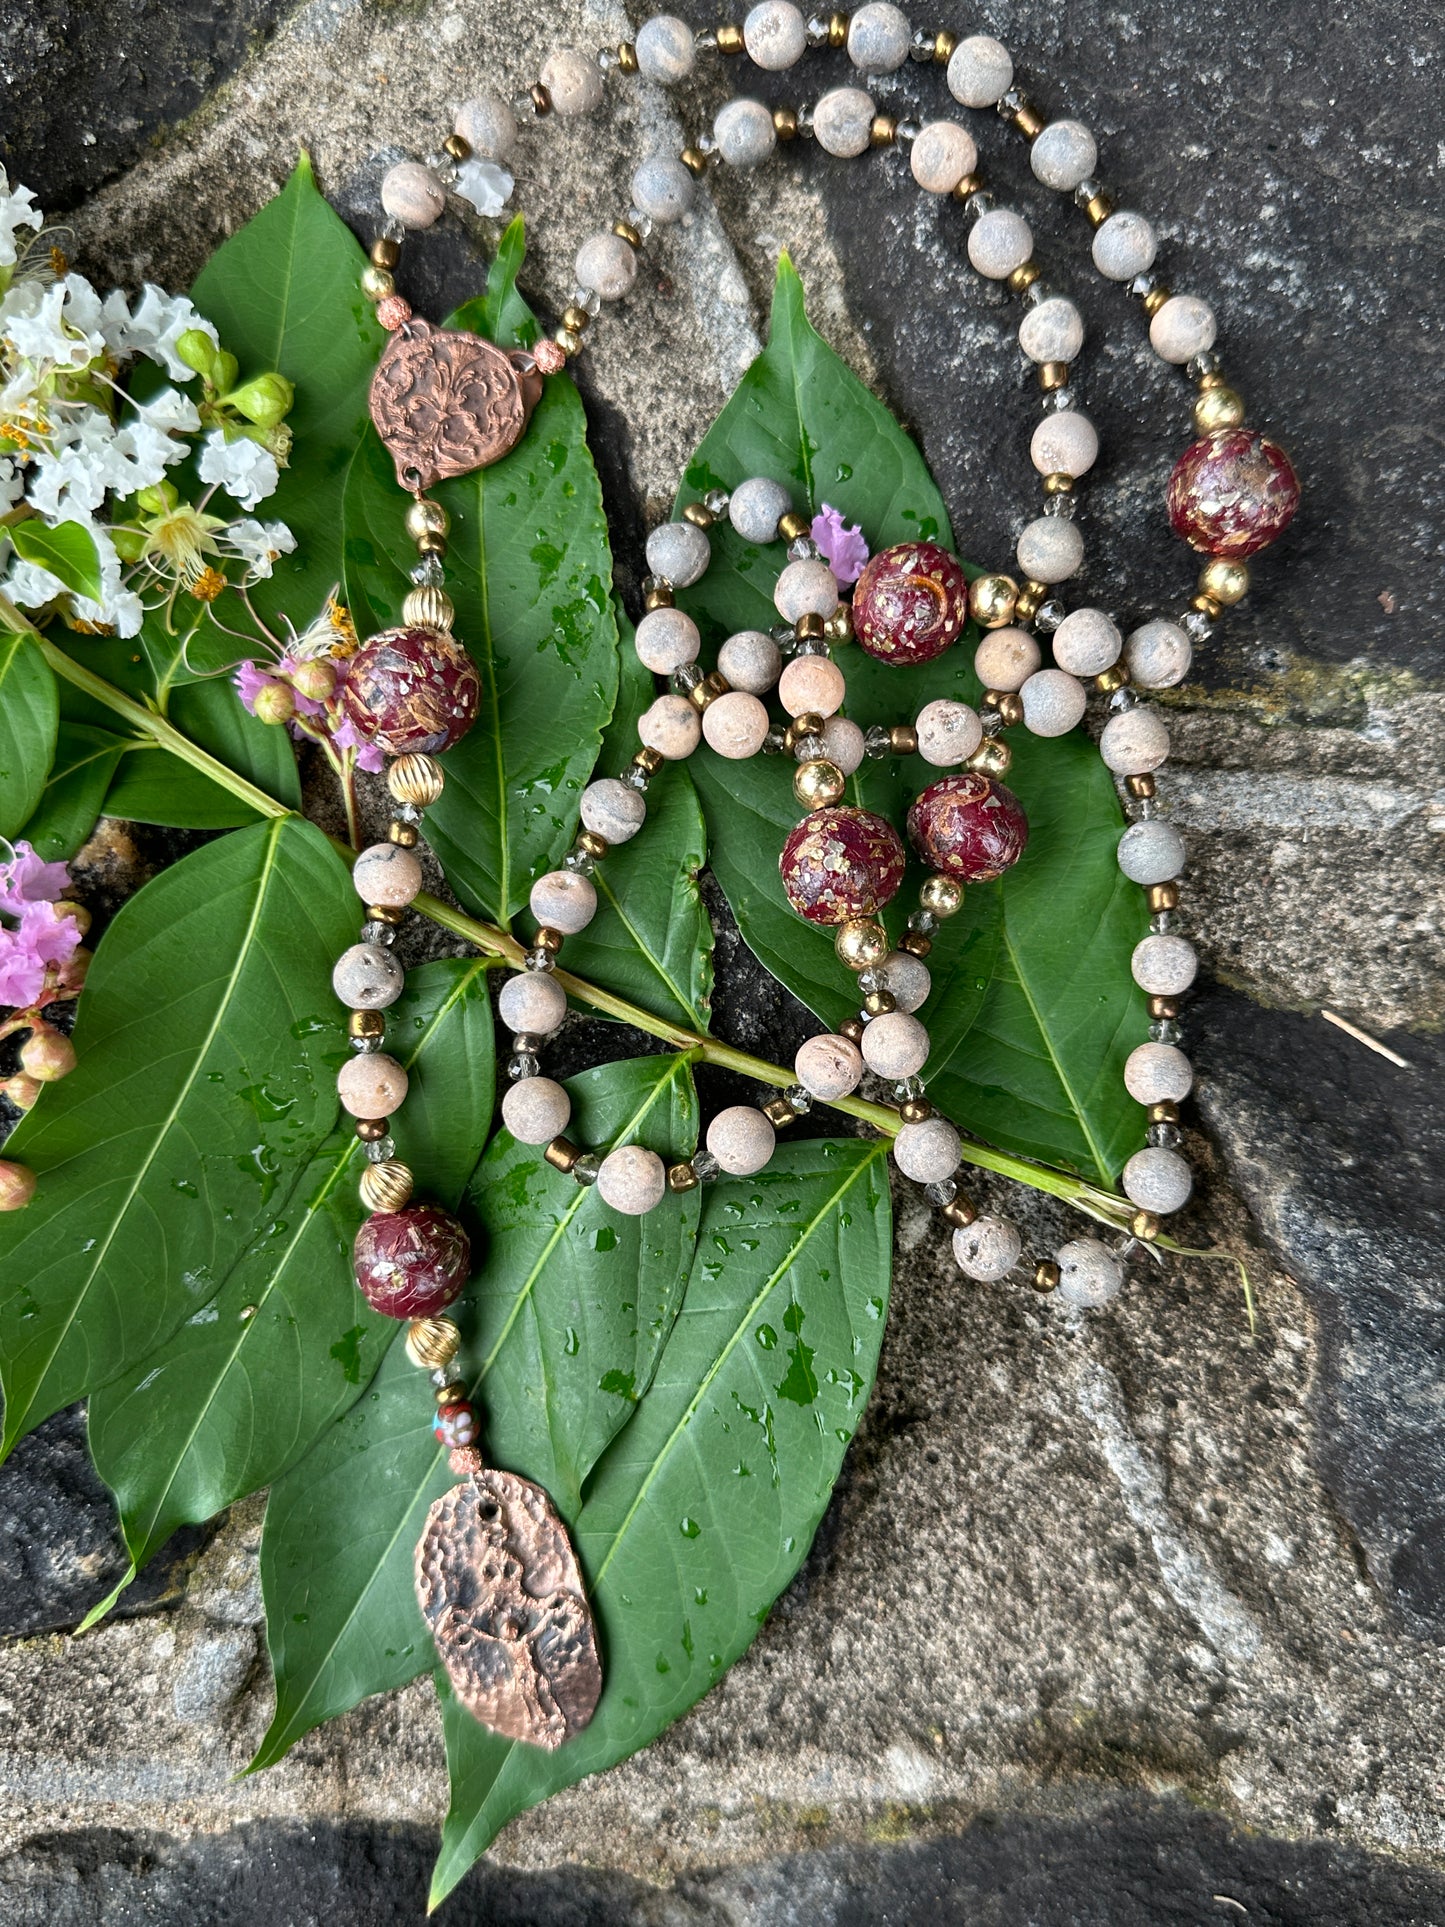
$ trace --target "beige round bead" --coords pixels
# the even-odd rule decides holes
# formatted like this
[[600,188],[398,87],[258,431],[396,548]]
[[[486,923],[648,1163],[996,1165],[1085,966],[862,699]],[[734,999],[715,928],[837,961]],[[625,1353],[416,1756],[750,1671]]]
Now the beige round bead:
[[1020,693],[1024,708],[1024,722],[1027,729],[1037,736],[1049,738],[1065,735],[1082,720],[1087,704],[1086,691],[1076,678],[1059,669],[1043,669],[1030,676],[1023,684]]
[[841,87],[828,91],[819,98],[814,109],[814,136],[824,151],[838,158],[854,158],[864,153],[870,145],[874,106],[871,96],[861,89]]
[[776,685],[781,668],[781,656],[776,642],[763,631],[749,630],[731,635],[721,646],[718,657],[718,670],[734,689],[756,696],[763,696]]
[[926,963],[908,952],[896,951],[889,954],[882,966],[886,987],[893,996],[899,1010],[911,1015],[921,1008],[931,993],[931,974]]
[[967,129],[949,119],[927,123],[913,141],[910,153],[910,164],[915,181],[925,191],[938,194],[949,194],[964,176],[972,172],[977,164],[978,154],[976,143]]
[[828,758],[845,777],[859,768],[865,758],[865,737],[861,727],[848,719],[834,715],[826,720],[822,736],[822,742]]
[[379,945],[360,943],[343,952],[333,969],[332,986],[340,1001],[349,1008],[363,1010],[389,1007],[400,995],[404,985],[404,972],[401,964],[391,951]]
[[1168,758],[1170,747],[1169,731],[1162,717],[1152,708],[1142,705],[1112,717],[1105,726],[1100,738],[1100,753],[1107,766],[1117,774],[1127,775],[1148,773],[1161,766]]
[[352,870],[353,885],[364,903],[396,908],[404,907],[413,901],[421,889],[422,879],[421,864],[414,851],[389,842],[371,845],[358,856]]
[[696,749],[701,737],[701,725],[697,709],[688,699],[674,695],[665,695],[658,698],[638,720],[638,735],[643,744],[669,760],[684,760]]
[[903,1175],[919,1183],[939,1183],[952,1176],[961,1161],[961,1139],[955,1127],[944,1118],[936,1116],[920,1122],[903,1124],[894,1140],[893,1153],[896,1166]]
[[585,828],[604,839],[611,846],[629,841],[642,827],[646,818],[646,800],[641,794],[619,778],[601,778],[588,785],[580,800],[580,817]]
[[454,130],[467,141],[477,157],[503,163],[508,161],[515,147],[517,136],[517,124],[510,105],[500,94],[490,90],[484,90],[460,104],[454,118]]
[[390,1117],[399,1109],[407,1094],[409,1080],[406,1069],[390,1055],[377,1052],[357,1055],[342,1066],[337,1077],[338,1094],[343,1108],[354,1118],[370,1120]]
[[546,1144],[565,1130],[570,1120],[571,1104],[569,1094],[559,1082],[545,1077],[528,1077],[511,1084],[504,1095],[501,1108],[503,1124],[517,1142],[529,1145]]
[[779,699],[790,715],[797,716],[813,713],[825,717],[835,714],[846,694],[846,682],[842,670],[826,656],[800,656],[793,659],[783,669],[778,686]]
[[982,724],[977,712],[967,705],[947,699],[937,699],[925,705],[915,720],[918,754],[932,766],[947,768],[960,766],[978,749],[983,737]]
[[1131,957],[1131,971],[1136,983],[1149,996],[1179,997],[1190,988],[1197,974],[1198,958],[1193,946],[1185,939],[1171,934],[1164,933],[1147,935],[1135,948]]
[[1015,553],[1023,577],[1048,585],[1056,584],[1076,573],[1083,561],[1084,547],[1082,534],[1075,523],[1058,517],[1044,515],[1029,523],[1020,534]]
[[602,101],[604,90],[603,76],[595,60],[581,50],[565,47],[554,51],[541,66],[540,80],[550,96],[553,110],[563,116],[581,115],[593,111]]
[[590,878],[577,872],[560,869],[545,874],[535,881],[529,894],[529,909],[539,924],[567,934],[575,934],[586,928],[595,916],[598,905],[597,892]]
[[418,162],[401,162],[388,169],[381,182],[381,199],[384,212],[410,229],[423,229],[435,223],[445,210],[445,192],[440,182],[430,169]]
[[1150,1042],[1137,1046],[1126,1059],[1123,1075],[1126,1088],[1137,1103],[1148,1105],[1163,1102],[1179,1102],[1188,1096],[1193,1084],[1193,1068],[1185,1053],[1172,1045]]
[[1075,478],[1087,473],[1097,459],[1099,444],[1097,430],[1087,417],[1075,410],[1043,416],[1031,438],[1030,457],[1037,471],[1042,474],[1063,474]]
[[1055,1296],[1058,1303],[1078,1309],[1096,1309],[1110,1302],[1118,1295],[1124,1281],[1124,1267],[1117,1254],[1099,1239],[1082,1237],[1066,1243],[1056,1251],[1055,1258],[1061,1273]]
[[655,1153],[641,1146],[633,1144],[621,1146],[609,1153],[601,1162],[596,1188],[605,1203],[624,1215],[641,1216],[661,1203],[666,1187],[666,1173],[662,1159]]
[[861,1079],[864,1067],[861,1052],[849,1039],[840,1035],[824,1033],[808,1039],[796,1053],[794,1067],[799,1083],[817,1099],[828,1101],[851,1094]]
[[556,1031],[564,1019],[566,1008],[565,992],[552,976],[543,971],[527,970],[508,977],[499,994],[498,1009],[501,1020],[512,1032],[546,1036]]
[[1208,351],[1214,344],[1217,333],[1217,323],[1211,306],[1198,297],[1181,294],[1173,296],[1159,307],[1150,322],[1150,341],[1156,353],[1168,363],[1180,365]]
[[760,1110],[750,1106],[741,1105],[726,1108],[711,1121],[706,1134],[707,1149],[726,1173],[738,1176],[750,1176],[763,1169],[772,1157],[776,1144],[776,1134],[773,1126]]
[[790,0],[761,0],[748,11],[743,23],[744,46],[750,59],[764,71],[776,72],[783,71],[795,64],[807,50],[806,20],[803,11]]
[[1007,208],[994,208],[980,216],[969,230],[967,248],[969,260],[977,272],[989,279],[1003,280],[1030,259],[1033,246],[1032,230],[1022,216]]
[[807,615],[814,614],[826,619],[834,613],[840,604],[837,581],[827,563],[817,559],[792,561],[781,572],[774,589],[775,606],[786,623],[795,623]]
[[1116,663],[1122,651],[1123,639],[1119,629],[1103,610],[1086,607],[1072,610],[1055,630],[1052,640],[1054,660],[1058,667],[1080,678],[1096,676]]
[[973,35],[959,42],[950,57],[946,73],[947,85],[956,100],[971,108],[993,107],[1012,84],[1013,61],[1004,45],[989,35]]
[[966,1275],[980,1282],[997,1282],[1006,1276],[1017,1263],[1021,1253],[1022,1243],[1018,1229],[1007,1220],[983,1214],[970,1225],[955,1229],[952,1241],[955,1260]]
[[714,700],[702,714],[702,735],[710,747],[727,760],[744,760],[760,752],[770,726],[767,707],[757,696],[734,689]]
[[608,301],[621,299],[631,291],[637,275],[637,255],[631,244],[619,236],[609,232],[598,232],[584,241],[576,256],[575,269],[577,280],[584,287],[594,290],[599,297]]
[[1176,685],[1188,673],[1192,659],[1192,644],[1186,631],[1179,624],[1155,617],[1130,633],[1125,643],[1124,660],[1133,682],[1142,689],[1162,688]]
[[864,1028],[861,1047],[866,1066],[877,1075],[894,1080],[901,1080],[918,1074],[926,1063],[929,1051],[928,1031],[917,1017],[900,1011],[893,1011],[873,1018]]
[[635,646],[639,661],[655,674],[668,675],[679,668],[696,660],[700,650],[700,635],[696,623],[683,610],[673,607],[660,607],[645,614],[638,623],[635,632]]
[[1017,693],[1040,666],[1042,658],[1038,642],[1028,631],[1014,627],[1005,627],[985,633],[976,650],[974,661],[975,672],[986,689]]
[[1177,1153],[1162,1147],[1148,1147],[1134,1154],[1126,1163],[1121,1174],[1121,1185],[1127,1197],[1141,1209],[1164,1215],[1178,1211],[1188,1202],[1193,1186],[1192,1172],[1186,1160]]

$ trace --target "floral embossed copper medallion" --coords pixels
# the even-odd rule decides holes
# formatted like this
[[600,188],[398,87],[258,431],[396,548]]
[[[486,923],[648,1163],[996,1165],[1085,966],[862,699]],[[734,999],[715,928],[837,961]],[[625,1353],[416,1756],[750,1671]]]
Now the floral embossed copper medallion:
[[543,389],[532,355],[517,350],[510,353],[475,335],[433,327],[423,319],[411,318],[393,332],[373,377],[370,393],[371,417],[395,462],[399,484],[412,493],[423,491],[440,480],[465,474],[499,460],[520,440]]
[[603,1682],[595,1631],[576,1557],[563,1524],[542,1488],[513,1474],[484,1467],[473,1450],[471,1475],[434,1502],[416,1552],[416,1595],[459,1700],[476,1719],[500,1735],[553,1751],[591,1720]]

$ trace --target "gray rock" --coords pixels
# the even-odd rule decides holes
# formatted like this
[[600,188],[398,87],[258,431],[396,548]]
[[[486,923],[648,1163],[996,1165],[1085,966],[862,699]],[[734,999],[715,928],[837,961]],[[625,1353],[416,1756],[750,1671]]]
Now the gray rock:
[[248,1629],[238,1628],[226,1632],[196,1637],[185,1656],[172,1685],[172,1703],[176,1719],[187,1725],[210,1727],[217,1724],[241,1691],[255,1663],[256,1637]]

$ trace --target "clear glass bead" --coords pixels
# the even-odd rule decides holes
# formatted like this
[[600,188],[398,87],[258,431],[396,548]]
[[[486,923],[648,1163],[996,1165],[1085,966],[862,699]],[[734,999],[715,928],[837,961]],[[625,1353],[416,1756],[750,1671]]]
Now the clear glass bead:
[[602,305],[601,296],[593,289],[578,284],[573,290],[571,296],[571,304],[581,308],[594,318],[600,313]]
[[412,826],[418,826],[424,821],[424,811],[422,807],[412,802],[404,802],[395,808],[395,814],[398,820],[404,824]]
[[360,938],[361,943],[391,948],[394,944],[396,937],[396,927],[380,920],[367,920],[361,925]]
[[383,1040],[381,1036],[351,1036],[350,1041],[351,1050],[358,1055],[369,1054],[379,1051],[382,1047]]
[[1153,914],[1150,919],[1150,928],[1151,934],[1159,935],[1171,933],[1175,929],[1177,922],[1177,917],[1175,913],[1170,911],[1161,911]]
[[993,211],[997,204],[996,197],[986,190],[980,190],[971,196],[967,204],[967,211],[972,217],[977,218],[985,213]]
[[798,657],[811,656],[827,656],[830,652],[830,645],[827,637],[813,637],[799,641],[794,652]]
[[814,109],[812,105],[804,105],[797,110],[796,123],[798,136],[802,138],[812,138],[814,133]]
[[1042,411],[1046,414],[1074,411],[1078,404],[1072,388],[1068,386],[1051,391],[1042,398]]
[[788,545],[787,554],[789,561],[803,561],[819,559],[821,552],[811,536],[804,536],[795,539]]
[[1027,104],[1026,98],[1018,87],[1010,87],[997,102],[997,111],[1002,118],[1011,118],[1023,109]]
[[670,683],[674,693],[686,696],[705,680],[708,672],[697,662],[682,665],[670,675]]
[[693,38],[695,50],[704,51],[715,51],[719,43],[716,29],[709,28],[695,31]]
[[661,575],[649,574],[642,579],[642,589],[644,596],[650,595],[662,590],[671,591],[674,586],[669,579]]
[[1212,350],[1207,350],[1193,357],[1186,363],[1185,372],[1190,379],[1197,382],[1206,376],[1220,373],[1221,364],[1219,355]]
[[597,64],[604,75],[609,74],[619,65],[619,57],[615,49],[609,47],[599,50],[597,56]]
[[410,580],[418,586],[439,588],[444,585],[445,577],[444,567],[438,555],[428,555],[423,557],[410,572]]
[[1162,1148],[1176,1151],[1182,1143],[1182,1132],[1177,1125],[1170,1123],[1156,1123],[1149,1126],[1146,1133],[1146,1141],[1153,1148]]
[[580,1155],[572,1167],[572,1176],[579,1185],[588,1186],[595,1184],[599,1175],[601,1160],[591,1152]]
[[720,1173],[721,1167],[716,1158],[708,1150],[703,1150],[694,1155],[691,1161],[694,1172],[700,1181],[706,1182],[715,1179]]
[[456,1368],[454,1364],[436,1368],[428,1373],[428,1379],[431,1384],[438,1389],[451,1383],[456,1376]]
[[541,1066],[539,1057],[533,1051],[514,1051],[507,1062],[507,1076],[510,1081],[516,1082],[540,1075]]
[[727,512],[730,501],[730,492],[721,488],[714,488],[706,493],[703,499],[704,505],[714,517],[720,517]]
[[510,104],[515,117],[522,120],[530,120],[537,117],[537,105],[529,89],[514,96]]
[[650,787],[651,777],[649,772],[638,764],[631,764],[621,779],[629,787],[641,794],[645,795]]
[[780,726],[771,726],[768,731],[762,745],[762,753],[766,755],[776,755],[781,753],[785,746],[785,732]]
[[596,866],[596,858],[583,848],[574,845],[562,858],[562,868],[589,877],[593,874]]
[[1129,686],[1113,691],[1109,698],[1108,707],[1111,714],[1123,714],[1137,705],[1139,699],[1137,693]]
[[922,131],[922,124],[910,118],[897,123],[896,136],[899,143],[910,144],[918,139]]
[[879,967],[870,967],[860,972],[857,979],[860,990],[866,995],[888,990],[889,986],[885,972]]
[[864,742],[865,753],[869,758],[879,759],[891,753],[892,745],[890,732],[881,726],[875,725],[866,730]]
[[957,1194],[958,1187],[954,1179],[941,1180],[924,1185],[924,1196],[932,1204],[939,1207],[945,1206],[953,1201]]
[[981,713],[981,726],[985,737],[990,738],[996,737],[1002,734],[1006,726],[1002,717],[996,709],[983,709]]
[[1040,606],[1035,617],[1035,627],[1046,633],[1052,633],[1065,618],[1066,610],[1062,601],[1057,598],[1049,598]]
[[828,752],[826,745],[821,736],[804,736],[799,738],[795,744],[793,753],[796,761],[802,763],[827,760]]
[[894,1098],[899,1102],[917,1101],[925,1096],[925,1086],[922,1079],[916,1076],[897,1081],[893,1087]]
[[1047,497],[1044,506],[1044,514],[1069,521],[1075,519],[1077,512],[1077,499],[1071,494],[1057,494]]
[[381,231],[384,238],[398,245],[402,244],[406,239],[408,231],[404,223],[395,217],[388,217],[384,223]]
[[431,171],[444,178],[455,173],[455,165],[451,157],[442,149],[437,149],[424,155],[424,164]]
[[769,632],[783,656],[790,656],[796,647],[797,639],[795,627],[787,624],[780,623],[774,625]]
[[1202,611],[1191,608],[1184,613],[1181,619],[1181,623],[1192,642],[1205,643],[1212,637],[1215,625],[1209,617]]
[[719,144],[714,136],[705,132],[698,136],[692,145],[708,165],[715,166],[719,164],[721,159]]
[[920,28],[914,30],[911,38],[910,49],[911,58],[920,63],[931,62],[935,56],[936,35]]
[[927,936],[935,934],[939,926],[939,920],[935,913],[925,909],[918,909],[910,913],[907,922],[908,929],[916,933]]
[[1116,1240],[1113,1247],[1115,1254],[1122,1263],[1127,1263],[1139,1245],[1139,1241],[1131,1235],[1127,1235]]
[[1050,299],[1054,298],[1058,292],[1054,285],[1040,276],[1024,291],[1023,300],[1025,306],[1035,307]]
[[1173,1020],[1154,1020],[1149,1027],[1149,1037],[1151,1042],[1178,1045],[1182,1038],[1182,1032],[1177,1022]]
[[1139,274],[1128,283],[1128,293],[1142,300],[1152,295],[1162,286],[1161,277],[1152,271]]
[[815,48],[827,47],[829,41],[830,31],[828,18],[819,14],[815,14],[808,19],[805,30],[808,43]]
[[796,1115],[806,1115],[811,1111],[814,1101],[812,1093],[800,1084],[796,1084],[785,1089],[784,1097]]
[[1150,821],[1160,816],[1162,812],[1157,797],[1144,797],[1138,799],[1135,813],[1138,820]]
[[1087,178],[1076,186],[1073,192],[1073,201],[1077,208],[1086,209],[1088,204],[1103,192],[1101,184],[1092,178]]
[[524,959],[525,969],[548,972],[555,968],[555,958],[553,953],[539,946],[526,952]]
[[650,237],[654,230],[654,222],[652,217],[634,205],[629,207],[626,220],[644,240]]
[[389,1134],[365,1145],[365,1157],[368,1162],[378,1164],[390,1161],[396,1157],[396,1145],[393,1137]]

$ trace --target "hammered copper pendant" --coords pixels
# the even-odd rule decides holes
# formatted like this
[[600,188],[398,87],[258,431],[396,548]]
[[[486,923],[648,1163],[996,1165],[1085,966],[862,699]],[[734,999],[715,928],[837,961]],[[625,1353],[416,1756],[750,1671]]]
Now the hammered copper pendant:
[[595,1631],[577,1562],[565,1527],[542,1488],[516,1475],[481,1466],[432,1504],[416,1553],[416,1595],[458,1699],[475,1718],[498,1734],[552,1751],[590,1722],[603,1684]]
[[375,372],[370,389],[371,417],[395,462],[398,482],[410,492],[422,492],[440,480],[465,474],[499,460],[519,442],[543,389],[531,356],[519,351],[507,352],[473,334],[435,328],[414,317],[394,331]]

